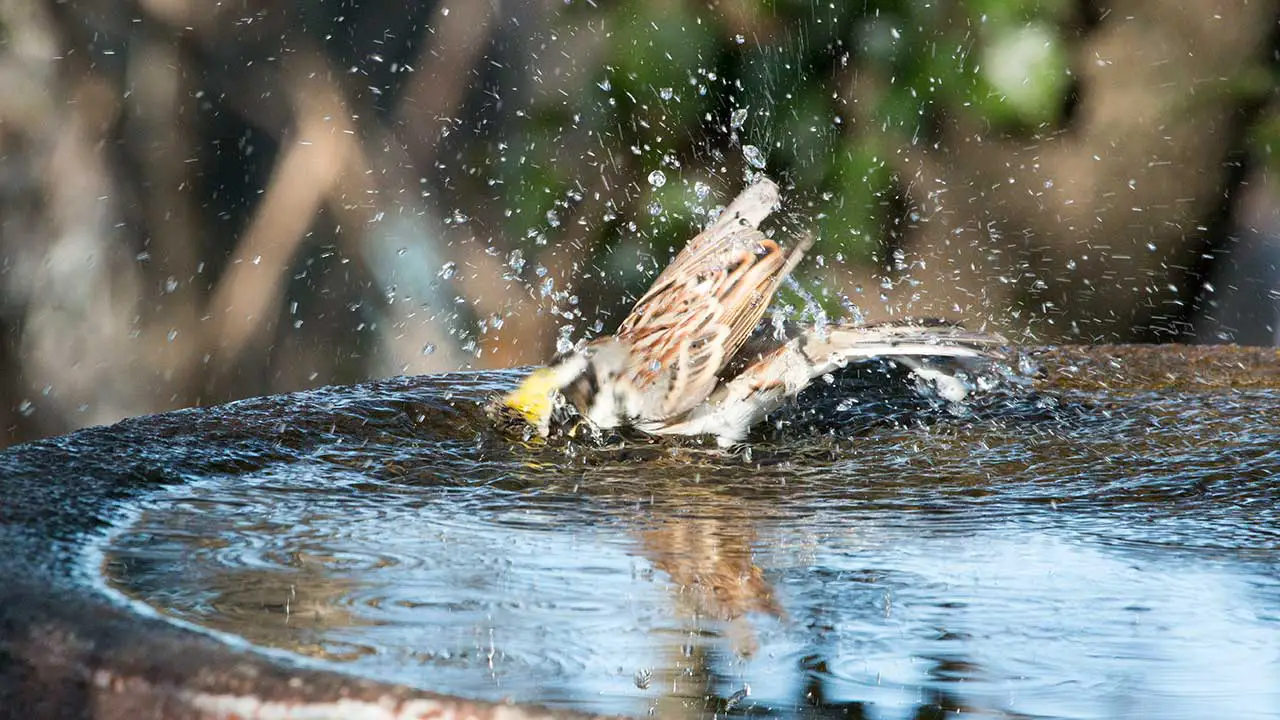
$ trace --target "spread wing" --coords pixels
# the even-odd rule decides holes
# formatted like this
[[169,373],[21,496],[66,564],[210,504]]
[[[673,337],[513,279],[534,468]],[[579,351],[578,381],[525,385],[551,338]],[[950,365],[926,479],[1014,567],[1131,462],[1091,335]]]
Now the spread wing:
[[[639,360],[632,369],[632,380],[640,387],[656,387],[664,392],[652,419],[662,419],[680,415],[701,402],[715,389],[720,371],[756,328],[780,283],[793,269],[813,240],[807,238],[789,253],[758,231],[757,226],[777,205],[778,188],[765,178],[743,191],[711,226],[694,238],[662,273],[621,324],[616,336],[630,343],[632,355]],[[657,380],[665,379],[670,383],[664,387]]]
[[745,397],[754,393],[776,391],[788,395],[796,394],[816,378],[853,362],[877,358],[892,360],[917,371],[925,366],[914,358],[933,358],[960,361],[988,361],[1002,357],[1000,348],[1009,342],[998,334],[967,330],[961,326],[940,321],[920,321],[895,321],[863,326],[837,323],[821,332],[811,329],[784,343],[775,338],[760,336],[734,361],[745,363],[743,370],[726,387],[726,396]]

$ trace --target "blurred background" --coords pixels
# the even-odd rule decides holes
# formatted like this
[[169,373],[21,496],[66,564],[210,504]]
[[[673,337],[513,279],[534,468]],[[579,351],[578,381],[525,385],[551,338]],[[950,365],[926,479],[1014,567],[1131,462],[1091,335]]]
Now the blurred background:
[[788,311],[859,320],[935,315],[997,330],[1029,343],[1186,342],[1276,344],[1280,335],[1280,191],[1271,176],[1280,144],[1277,2],[1025,0],[834,2],[827,0],[370,0],[214,3],[197,0],[0,0],[0,445],[144,413],[376,377],[540,362],[566,343],[611,330],[674,251],[755,172],[766,171],[786,188],[779,236],[811,229],[820,241],[783,299]]

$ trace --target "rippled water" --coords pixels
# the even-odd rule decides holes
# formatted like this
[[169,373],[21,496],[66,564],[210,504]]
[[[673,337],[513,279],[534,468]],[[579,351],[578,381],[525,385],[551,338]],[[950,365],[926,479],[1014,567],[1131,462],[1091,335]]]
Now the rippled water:
[[113,586],[169,615],[322,660],[339,669],[448,693],[628,715],[923,718],[961,713],[987,717],[1162,718],[1275,717],[1280,705],[1280,391],[1073,392],[1009,402],[962,414],[904,399],[870,402],[831,433],[791,430],[760,442],[748,456],[705,448],[637,445],[585,448],[531,446],[472,430],[431,433],[388,432],[359,444],[335,442],[261,470],[201,479],[154,494],[108,550],[106,570]]

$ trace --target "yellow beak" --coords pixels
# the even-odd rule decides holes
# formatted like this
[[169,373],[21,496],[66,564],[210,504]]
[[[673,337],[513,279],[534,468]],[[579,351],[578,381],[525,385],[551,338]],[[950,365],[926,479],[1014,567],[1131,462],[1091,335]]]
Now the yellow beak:
[[543,428],[549,423],[553,405],[553,397],[556,390],[554,372],[548,368],[541,368],[534,371],[513,391],[503,398],[503,404],[522,415],[530,424]]

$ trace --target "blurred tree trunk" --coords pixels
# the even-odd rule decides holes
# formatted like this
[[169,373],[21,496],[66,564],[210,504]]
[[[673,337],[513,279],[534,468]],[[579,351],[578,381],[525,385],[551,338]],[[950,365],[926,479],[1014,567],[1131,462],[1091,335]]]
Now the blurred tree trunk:
[[[1221,249],[1212,246],[1239,184],[1247,130],[1269,91],[1278,14],[1276,2],[1178,2],[1174,0],[1141,0],[1098,7],[1098,26],[1080,42],[1073,66],[1079,74],[1077,102],[1064,130],[1031,141],[999,139],[968,115],[946,125],[936,148],[905,147],[898,168],[912,180],[912,200],[928,220],[913,226],[903,244],[910,257],[924,261],[924,268],[911,271],[921,299],[913,308],[921,315],[971,314],[1025,327],[1040,341],[1168,340],[1184,336],[1191,326],[1190,311],[1204,281],[1205,259]],[[1006,307],[1021,308],[1021,315],[1007,315]]]

